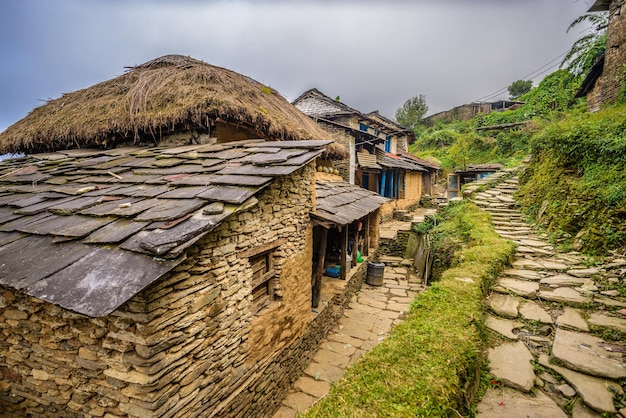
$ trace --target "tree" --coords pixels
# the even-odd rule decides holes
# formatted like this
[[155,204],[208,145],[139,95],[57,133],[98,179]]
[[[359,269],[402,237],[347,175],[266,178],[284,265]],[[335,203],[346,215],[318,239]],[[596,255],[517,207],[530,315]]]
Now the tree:
[[428,110],[428,107],[426,103],[426,99],[424,95],[420,95],[408,99],[401,107],[396,110],[395,116],[397,123],[405,127],[413,130],[419,125],[420,125],[424,116]]
[[527,93],[531,90],[533,84],[532,80],[517,80],[512,83],[508,88],[509,95],[511,100],[514,100]]
[[600,13],[589,13],[581,16],[572,22],[568,28],[567,32],[582,22],[589,22],[592,26],[591,32],[577,40],[565,56],[559,67],[564,68],[574,75],[580,75],[587,74],[591,68],[604,53],[606,45],[606,31],[608,24],[608,12],[602,12]]

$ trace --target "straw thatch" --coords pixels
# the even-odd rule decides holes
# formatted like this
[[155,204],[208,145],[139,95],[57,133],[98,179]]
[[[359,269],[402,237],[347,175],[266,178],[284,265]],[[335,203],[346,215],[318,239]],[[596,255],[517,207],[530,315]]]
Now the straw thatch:
[[[276,91],[241,74],[188,57],[176,55],[167,55],[128,69],[125,74],[82,90],[66,94],[35,109],[0,135],[0,153],[26,152],[31,153],[62,149],[105,146],[110,147],[120,143],[158,142],[164,135],[194,130],[209,132],[217,121],[244,128],[256,137],[275,140],[330,139],[330,135],[298,110]],[[345,149],[333,145],[327,151],[328,156],[345,156]]]

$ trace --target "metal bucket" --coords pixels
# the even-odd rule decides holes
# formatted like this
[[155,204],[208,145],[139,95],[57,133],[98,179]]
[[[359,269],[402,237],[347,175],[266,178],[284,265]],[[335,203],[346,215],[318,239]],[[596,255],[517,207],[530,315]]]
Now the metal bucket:
[[367,269],[366,283],[373,286],[383,286],[383,280],[385,264],[380,262],[373,262],[369,261]]

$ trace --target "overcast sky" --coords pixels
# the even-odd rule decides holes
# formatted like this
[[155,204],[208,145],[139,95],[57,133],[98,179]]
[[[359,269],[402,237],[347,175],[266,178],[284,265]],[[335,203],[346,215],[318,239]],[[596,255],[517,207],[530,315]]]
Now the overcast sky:
[[[273,0],[240,1],[160,0],[0,0],[0,132],[46,100],[110,79],[124,72],[124,67],[136,65],[166,54],[187,55],[249,76],[276,89],[290,101],[312,87],[363,112],[378,110],[390,119],[407,98],[424,94],[430,114],[481,99],[497,91],[504,92],[488,99],[508,98],[506,87],[517,79],[528,79],[548,63],[560,63],[560,58],[583,33],[581,27],[566,33],[569,24],[589,8],[593,0]],[[546,73],[534,77],[536,84]],[[547,66],[548,73],[557,68]]]

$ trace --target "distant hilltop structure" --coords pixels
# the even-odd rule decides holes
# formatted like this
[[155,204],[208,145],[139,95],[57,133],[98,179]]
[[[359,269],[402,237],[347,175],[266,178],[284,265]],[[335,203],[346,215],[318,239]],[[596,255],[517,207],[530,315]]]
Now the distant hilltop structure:
[[469,120],[479,114],[487,114],[493,112],[500,112],[506,110],[514,110],[525,103],[521,101],[499,100],[500,101],[488,102],[475,102],[458,106],[450,110],[440,112],[424,118],[424,124],[427,126],[431,126],[440,121],[449,122],[456,120]]

